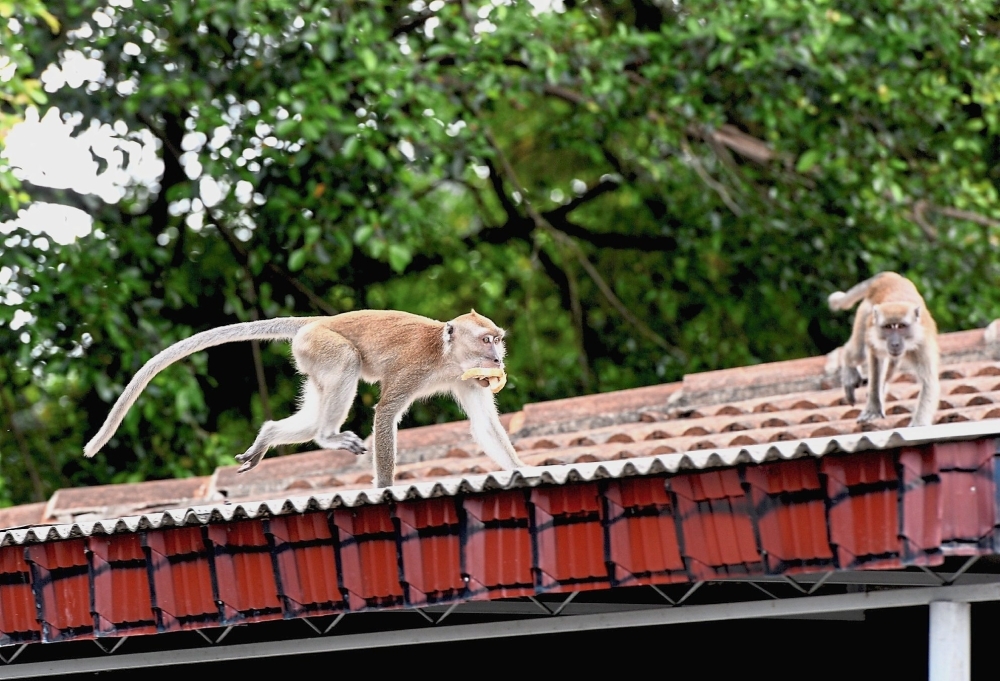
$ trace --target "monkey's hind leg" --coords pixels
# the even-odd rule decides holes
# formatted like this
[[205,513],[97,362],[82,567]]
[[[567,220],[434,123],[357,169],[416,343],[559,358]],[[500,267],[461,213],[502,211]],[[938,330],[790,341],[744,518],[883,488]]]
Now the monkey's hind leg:
[[857,423],[864,423],[884,418],[884,396],[888,361],[882,360],[873,352],[869,352],[869,390],[866,406],[857,419]]
[[858,368],[866,361],[867,357],[864,330],[870,310],[870,305],[865,301],[860,305],[856,314],[851,337],[841,350],[841,379],[845,394],[845,399],[849,404],[854,405],[856,401],[855,390],[865,382]]
[[841,368],[841,379],[844,390],[846,403],[853,405],[856,403],[856,389],[864,383],[860,372],[857,367],[843,364]]
[[351,363],[337,376],[324,381],[320,386],[321,395],[318,430],[314,440],[319,446],[329,449],[343,449],[357,455],[365,454],[366,450],[362,439],[353,432],[340,430],[346,420],[355,397],[360,376],[360,361]]
[[312,440],[315,434],[320,405],[319,393],[315,385],[311,380],[307,380],[304,390],[300,408],[294,415],[278,421],[268,421],[263,424],[254,442],[246,452],[234,458],[242,464],[237,473],[243,473],[256,467],[271,447],[284,444],[295,444]]
[[297,365],[316,385],[319,396],[319,404],[315,434],[312,438],[319,446],[330,449],[343,449],[358,455],[364,454],[366,450],[361,438],[351,431],[341,432],[341,428],[346,420],[354,400],[361,375],[361,358],[356,348],[344,336],[318,324],[306,328],[293,340],[293,351]]

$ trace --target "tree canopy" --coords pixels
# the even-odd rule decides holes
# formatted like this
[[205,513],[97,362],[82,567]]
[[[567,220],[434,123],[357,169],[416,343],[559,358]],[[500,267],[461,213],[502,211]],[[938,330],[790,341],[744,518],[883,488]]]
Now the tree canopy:
[[[74,3],[0,2],[0,262],[1,504],[44,499],[56,487],[207,473],[247,447],[262,419],[292,410],[299,381],[289,365],[287,344],[223,346],[174,366],[154,380],[100,456],[85,461],[81,449],[134,371],[164,346],[205,328],[259,318],[393,307],[445,320],[474,308],[508,329],[508,387],[498,395],[502,411],[536,401],[675,380],[690,372],[812,355],[832,349],[849,335],[850,316],[829,313],[825,296],[885,268],[913,278],[943,330],[974,328],[1000,316],[997,245],[1000,223],[1000,8],[992,1],[657,0],[441,0],[401,3],[376,0],[80,0]],[[71,128],[43,169],[28,147],[27,131],[49,135]],[[366,436],[378,389],[363,387],[347,426]],[[447,400],[414,407],[405,425],[460,417]],[[87,213],[91,227],[59,240],[44,227],[64,220],[70,207]]]

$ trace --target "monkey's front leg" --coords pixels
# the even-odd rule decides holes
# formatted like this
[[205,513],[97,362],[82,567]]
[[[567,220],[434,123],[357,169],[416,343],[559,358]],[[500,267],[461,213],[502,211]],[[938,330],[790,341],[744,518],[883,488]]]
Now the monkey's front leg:
[[931,358],[930,361],[923,362],[916,365],[917,378],[921,385],[921,388],[910,426],[924,426],[932,424],[937,409],[939,405],[940,385],[936,358]]
[[375,409],[373,429],[374,443],[373,462],[376,487],[387,487],[393,485],[396,450],[397,425],[409,404],[405,397],[395,395],[390,391],[385,390],[383,385],[383,394]]
[[885,379],[886,361],[880,359],[871,349],[868,354],[869,362],[869,388],[866,406],[857,419],[857,423],[865,423],[884,418],[883,397]]
[[459,383],[452,391],[469,418],[473,438],[488,456],[505,470],[510,470],[524,466],[513,447],[499,418],[493,394],[489,389],[472,384]]

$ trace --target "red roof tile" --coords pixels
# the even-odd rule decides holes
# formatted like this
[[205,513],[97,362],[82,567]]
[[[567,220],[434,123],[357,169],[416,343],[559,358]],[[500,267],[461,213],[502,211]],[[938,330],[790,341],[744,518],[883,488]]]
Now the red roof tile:
[[[918,389],[910,375],[897,376],[889,386],[886,420],[862,427],[855,421],[860,407],[847,405],[836,376],[828,373],[826,356],[688,375],[680,382],[525,405],[521,411],[501,417],[526,465],[578,464],[797,441],[806,438],[843,436],[880,428],[906,427]],[[236,474],[237,465],[220,467],[211,477],[59,490],[45,503],[0,510],[0,525],[7,527],[119,517],[170,508],[371,489],[370,455],[358,457],[343,451],[321,450],[281,457],[271,455],[249,474]],[[942,395],[936,423],[952,423],[1000,418],[1000,351],[995,322],[989,329],[942,334]],[[472,441],[466,421],[400,430],[398,440],[398,482],[413,483],[497,471],[497,467]]]
[[398,485],[383,491],[371,489],[370,457],[326,450],[266,459],[251,473],[238,476],[235,465],[218,468],[212,477],[60,490],[47,502],[0,511],[0,523],[11,529],[0,534],[0,645],[173,631],[344,612],[616,587],[835,570],[941,565],[946,555],[992,555],[1000,552],[996,476],[1000,410],[1000,346],[996,322],[988,330],[942,335],[942,395],[935,427],[906,429],[918,388],[909,376],[890,382],[886,420],[860,427],[824,356],[686,376],[676,383],[528,405],[502,419],[529,469],[486,475],[497,467],[472,441],[465,421],[400,431]]

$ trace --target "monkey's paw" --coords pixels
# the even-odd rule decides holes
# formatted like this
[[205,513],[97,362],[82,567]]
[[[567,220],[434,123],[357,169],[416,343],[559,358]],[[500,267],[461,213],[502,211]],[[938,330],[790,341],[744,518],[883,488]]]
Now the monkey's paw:
[[315,442],[320,446],[327,449],[342,449],[350,452],[356,455],[362,455],[367,451],[361,438],[351,431],[345,431],[331,435],[322,435],[316,438]]
[[880,411],[867,408],[857,417],[857,423],[865,423],[884,418],[884,414]]
[[503,369],[491,368],[473,368],[465,371],[460,378],[462,380],[467,380],[471,378],[478,379],[479,384],[483,386],[491,389],[494,394],[498,392],[506,385],[506,374]]
[[240,455],[235,456],[235,459],[242,464],[236,473],[244,473],[254,468],[259,464],[263,457],[263,452],[258,453],[251,449]]

